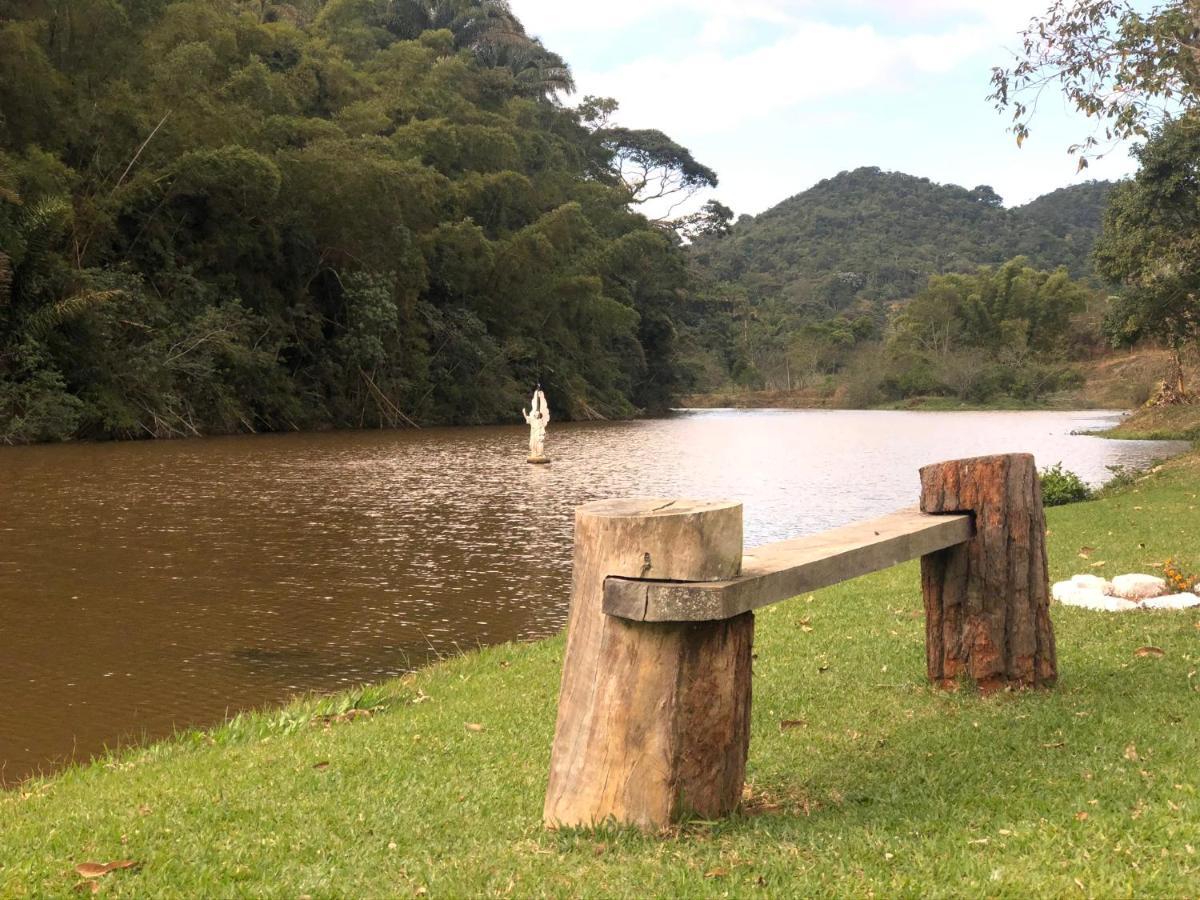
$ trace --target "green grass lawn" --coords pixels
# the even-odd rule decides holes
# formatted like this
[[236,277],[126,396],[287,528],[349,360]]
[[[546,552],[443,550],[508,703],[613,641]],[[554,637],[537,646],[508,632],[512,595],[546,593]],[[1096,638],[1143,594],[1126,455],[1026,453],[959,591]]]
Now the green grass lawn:
[[[1053,691],[980,696],[932,690],[924,682],[923,625],[916,563],[771,607],[758,617],[748,800],[738,816],[649,836],[626,830],[550,833],[540,823],[563,641],[501,646],[442,663],[407,678],[351,695],[294,705],[41,780],[0,796],[0,897],[63,895],[79,882],[76,863],[134,859],[140,866],[100,878],[102,894],[148,896],[670,895],[1179,896],[1200,891],[1200,614],[1189,612],[1108,614],[1054,607],[1061,682]],[[1200,566],[1200,457],[1194,455],[1105,500],[1049,510],[1051,576],[1143,570],[1171,555]],[[1163,656],[1137,654],[1144,645],[1161,648]]]

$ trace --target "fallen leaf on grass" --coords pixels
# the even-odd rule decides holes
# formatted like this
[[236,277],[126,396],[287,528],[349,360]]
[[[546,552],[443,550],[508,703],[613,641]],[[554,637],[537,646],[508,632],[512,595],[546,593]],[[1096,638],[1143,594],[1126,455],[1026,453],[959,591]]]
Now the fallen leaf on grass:
[[1092,547],[1084,546],[1079,549],[1078,556],[1084,559],[1089,559],[1091,555],[1096,549]]
[[990,842],[990,838],[981,838],[979,839],[969,840],[967,845],[985,845]]
[[1106,561],[1097,561],[1099,562],[1090,563],[1088,568],[1100,568],[1106,566]]
[[1145,646],[1138,648],[1135,652],[1135,656],[1140,658],[1151,657],[1159,658],[1165,656],[1165,651],[1158,647],[1154,646]]
[[802,728],[807,726],[806,720],[800,719],[793,719],[789,720],[780,720],[779,727],[781,732],[791,729],[798,728]]
[[1074,818],[1078,821],[1084,821],[1088,819],[1089,815],[1086,811],[1080,811],[1075,814]]
[[1131,761],[1137,761],[1139,757],[1134,743],[1129,743],[1124,750],[1124,759]]
[[705,873],[705,878],[715,878],[727,876],[729,873],[728,869],[722,868],[715,868]]
[[88,879],[95,879],[116,870],[135,867],[137,863],[132,860],[119,860],[107,863],[84,862],[76,865],[75,870],[81,876]]
[[1043,743],[1042,747],[1046,749],[1057,749],[1065,747],[1065,741],[1056,741],[1058,742]]
[[486,730],[484,725],[477,723],[465,723],[466,730],[473,732],[483,732]]
[[328,768],[330,764],[329,761],[321,761],[314,764],[312,768],[316,770],[323,770]]

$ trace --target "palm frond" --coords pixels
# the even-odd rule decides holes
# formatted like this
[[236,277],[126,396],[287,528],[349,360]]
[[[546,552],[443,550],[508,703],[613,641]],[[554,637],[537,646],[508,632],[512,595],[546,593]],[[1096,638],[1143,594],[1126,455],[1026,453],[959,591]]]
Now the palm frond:
[[123,296],[123,292],[118,290],[84,291],[42,307],[31,314],[25,320],[25,328],[33,337],[41,337],[69,321],[77,318],[99,305]]
[[32,207],[27,207],[20,224],[27,246],[26,257],[36,258],[48,252],[53,239],[67,223],[72,213],[72,207],[69,199],[62,197],[54,197],[39,202]]

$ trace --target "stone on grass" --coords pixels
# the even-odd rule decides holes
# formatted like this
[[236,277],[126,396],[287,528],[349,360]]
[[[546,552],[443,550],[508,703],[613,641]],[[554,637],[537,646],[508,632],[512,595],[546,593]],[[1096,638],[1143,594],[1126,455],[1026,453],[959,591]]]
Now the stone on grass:
[[1082,588],[1098,590],[1105,594],[1112,594],[1113,584],[1102,577],[1091,574],[1079,574],[1073,576],[1070,583]]
[[1053,584],[1051,588],[1051,596],[1053,600],[1062,602],[1065,597],[1072,596],[1077,592],[1078,588],[1073,581],[1061,581]]
[[1126,600],[1140,601],[1163,596],[1167,593],[1167,585],[1164,579],[1155,576],[1143,574],[1116,575],[1112,580],[1113,595]]
[[1105,595],[1101,590],[1094,588],[1082,587],[1072,582],[1059,582],[1052,587],[1052,596],[1062,604],[1068,606],[1075,606],[1094,610],[1118,612],[1136,609],[1139,605],[1131,601]]
[[1186,609],[1200,605],[1200,596],[1189,592],[1185,592],[1148,599],[1139,605],[1148,609]]

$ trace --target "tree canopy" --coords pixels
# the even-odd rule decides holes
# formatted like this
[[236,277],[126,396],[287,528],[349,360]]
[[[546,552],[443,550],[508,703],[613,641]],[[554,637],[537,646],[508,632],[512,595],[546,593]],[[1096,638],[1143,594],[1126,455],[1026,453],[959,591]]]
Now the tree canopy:
[[1190,117],[1167,123],[1151,140],[1134,150],[1141,167],[1134,178],[1117,186],[1105,215],[1104,230],[1096,249],[1097,270],[1125,288],[1105,323],[1114,343],[1123,344],[1146,338],[1164,343],[1175,352],[1174,384],[1169,387],[1183,399],[1188,395],[1182,382],[1181,352],[1200,343],[1200,120]]
[[[556,410],[569,417],[620,416],[665,405],[678,379],[674,325],[689,283],[682,252],[675,237],[631,210],[617,142],[560,102],[573,85],[566,62],[530,37],[503,0],[71,0],[0,0],[0,441],[177,435],[271,429],[505,421],[539,379]],[[715,175],[695,162],[681,177],[715,181]]]
[[1195,112],[1200,106],[1200,8],[1193,0],[1171,0],[1146,10],[1127,0],[1056,0],[1043,16],[1033,18],[1024,32],[1021,51],[1012,65],[993,69],[991,98],[999,111],[1010,112],[1018,146],[1028,137],[1038,98],[1046,87],[1058,88],[1079,111],[1099,121],[1105,143],[1093,132],[1068,149],[1080,155],[1080,169],[1086,167],[1088,155],[1125,139],[1147,136],[1151,128],[1159,126],[1177,114]]

